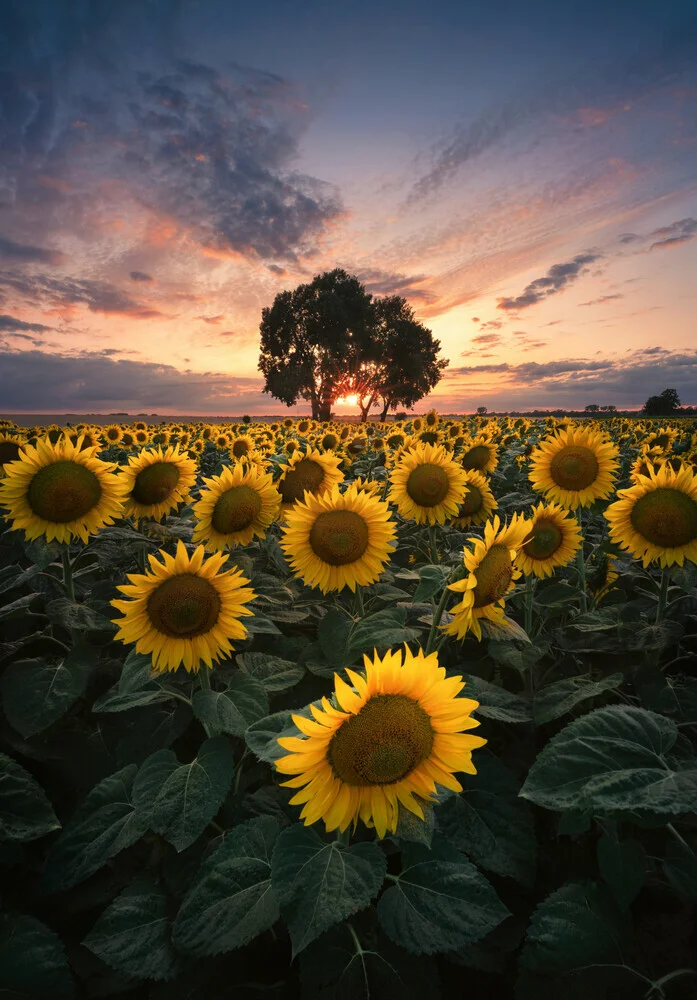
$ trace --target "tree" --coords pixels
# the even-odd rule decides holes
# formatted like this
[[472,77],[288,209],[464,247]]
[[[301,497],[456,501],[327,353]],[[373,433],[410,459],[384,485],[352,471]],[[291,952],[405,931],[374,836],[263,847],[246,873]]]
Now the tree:
[[315,277],[311,283],[298,286],[294,291],[285,291],[278,293],[272,306],[262,309],[260,356],[258,366],[265,377],[264,391],[292,407],[300,398],[310,401],[313,419],[331,420],[331,406],[340,394],[347,370],[356,366],[356,359],[369,351],[373,320],[372,297],[355,278],[338,268]]
[[316,277],[311,284],[277,294],[273,307],[262,310],[259,368],[266,377],[264,389],[290,406],[300,398],[311,400],[313,418],[321,420],[330,420],[332,403],[339,397],[354,394],[358,397],[362,420],[367,420],[371,408],[382,399],[384,421],[389,409],[402,405],[411,407],[437,384],[448,361],[437,357],[441,345],[426,327],[416,321],[407,300],[395,295],[374,300],[358,281],[339,268]]
[[644,406],[644,412],[646,416],[671,416],[680,406],[680,400],[677,392],[673,387],[665,390],[659,395],[649,397]]
[[600,407],[596,404],[590,404],[585,406],[585,411],[594,413],[599,411]]
[[477,407],[477,414],[480,415],[485,415],[487,412],[487,407],[485,406],[481,406]]

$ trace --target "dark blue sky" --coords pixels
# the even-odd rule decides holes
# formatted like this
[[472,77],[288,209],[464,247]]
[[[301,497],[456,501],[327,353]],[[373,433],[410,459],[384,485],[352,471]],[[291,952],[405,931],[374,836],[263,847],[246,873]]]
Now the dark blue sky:
[[649,393],[674,385],[686,401],[697,403],[694,275],[697,267],[697,13],[695,3],[395,3],[261,2],[243,7],[221,0],[82,2],[6,2],[0,6],[0,360],[5,372],[0,408],[6,411],[123,409],[200,412],[269,412],[274,402],[261,394],[256,364],[260,312],[278,293],[338,265],[357,275],[374,295],[403,294],[440,341],[451,365],[429,404],[445,409],[601,404],[640,405]]

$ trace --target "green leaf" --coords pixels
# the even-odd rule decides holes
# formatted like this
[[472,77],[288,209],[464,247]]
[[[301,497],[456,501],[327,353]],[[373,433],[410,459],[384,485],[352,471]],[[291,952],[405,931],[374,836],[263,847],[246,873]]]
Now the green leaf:
[[90,670],[96,658],[94,651],[86,647],[75,647],[65,658],[56,662],[50,662],[44,659],[33,659],[17,661],[9,665],[3,673],[0,685],[4,710],[10,724],[26,739],[42,731],[63,716],[66,712],[83,693]]
[[173,939],[177,949],[201,957],[212,956],[244,946],[279,920],[279,907],[271,882],[271,853],[280,829],[278,824],[272,817],[264,816],[240,824],[227,833],[221,845],[204,860],[195,882],[183,902],[174,924]]
[[304,671],[302,667],[290,661],[264,653],[248,652],[243,654],[239,654],[236,659],[241,669],[245,670],[253,677],[261,682],[268,693],[276,693],[290,689],[304,677]]
[[478,753],[474,757],[477,774],[465,776],[463,792],[446,800],[437,810],[438,825],[445,836],[478,865],[500,875],[509,876],[530,887],[534,882],[536,866],[537,845],[532,814],[529,806],[519,796],[519,782],[496,758],[487,753]]
[[544,658],[548,651],[548,644],[543,642],[540,646],[528,643],[521,646],[512,641],[500,641],[489,641],[488,652],[489,656],[498,664],[517,671],[521,676],[525,676],[531,667]]
[[270,618],[255,610],[254,615],[250,617],[245,617],[242,623],[250,634],[271,634],[280,635],[281,631]]
[[678,895],[690,902],[697,903],[697,837],[688,837],[684,843],[671,836],[668,842],[665,856],[662,866],[664,873],[676,891]]
[[300,972],[303,997],[307,1000],[440,1000],[438,968],[434,959],[414,956],[395,945],[383,934],[362,935],[358,946],[347,924],[342,924],[326,933],[300,956]]
[[562,716],[584,701],[620,686],[624,680],[623,673],[617,672],[595,681],[587,675],[582,675],[557,681],[535,693],[533,708],[533,716],[536,724],[541,725]]
[[697,794],[697,769],[673,770],[666,756],[676,742],[678,731],[672,720],[633,706],[610,706],[592,711],[569,724],[548,742],[531,767],[520,795],[546,808],[563,811],[569,809],[598,813],[622,810],[647,809],[660,813],[692,810]]
[[518,723],[531,722],[532,716],[529,705],[517,695],[508,691],[504,688],[472,675],[462,674],[462,678],[466,683],[465,694],[479,701],[479,707],[475,710],[476,714],[499,721]]
[[220,692],[209,689],[196,691],[191,699],[194,713],[200,721],[218,731],[243,738],[248,726],[266,716],[269,708],[268,699],[265,688],[262,682],[244,673],[239,672],[232,675],[226,690]]
[[416,795],[416,798],[420,805],[424,814],[423,820],[399,804],[397,828],[393,836],[401,840],[423,844],[430,847],[435,827],[435,820],[434,803],[429,802]]
[[402,854],[402,870],[395,882],[380,898],[377,908],[379,923],[393,941],[414,954],[433,954],[457,949],[480,940],[509,915],[509,910],[502,903],[489,883],[460,852],[440,838],[431,850],[421,845],[405,844]]
[[34,777],[10,757],[0,753],[0,840],[31,841],[60,828],[60,824],[45,793]]
[[562,605],[572,600],[578,599],[579,595],[579,590],[565,582],[550,582],[549,584],[540,586],[536,590],[534,598],[535,603],[543,607],[550,607]]
[[132,649],[124,662],[118,683],[117,689],[121,694],[140,690],[161,676],[153,667],[151,655],[138,654]]
[[616,837],[605,834],[597,842],[597,854],[599,869],[603,879],[610,888],[615,899],[622,910],[627,910],[642,888],[646,872],[646,855],[642,844],[634,838],[628,838],[620,842]]
[[115,713],[128,711],[134,708],[142,707],[171,700],[173,696],[158,685],[152,684],[148,688],[120,693],[116,687],[112,688],[94,702],[92,706],[92,713]]
[[136,765],[129,765],[97,784],[78,808],[52,847],[45,868],[42,887],[47,892],[55,892],[69,888],[88,878],[119,852],[135,843],[148,828],[138,820],[131,797],[134,778],[137,770]]
[[349,662],[341,666],[346,666],[352,664],[364,653],[372,654],[375,647],[381,653],[390,648],[419,638],[420,634],[417,630],[405,627],[407,616],[407,608],[389,607],[375,613],[355,623],[351,629],[348,646]]
[[57,598],[49,603],[46,607],[46,615],[54,622],[69,630],[86,631],[90,630],[115,632],[118,628],[109,619],[92,608],[88,604],[72,601],[65,598]]
[[168,980],[177,975],[179,961],[172,945],[168,898],[164,890],[146,877],[139,879],[118,896],[102,914],[83,942],[84,946],[117,971],[147,979]]
[[194,842],[216,815],[230,788],[234,771],[234,753],[225,735],[204,741],[193,761],[182,765],[171,750],[161,750],[148,757],[139,770],[133,786],[133,799],[139,819],[143,824],[164,837],[180,852]]
[[21,597],[10,603],[0,607],[0,621],[5,620],[10,620],[15,618],[22,617],[26,614],[30,605],[41,595],[37,593],[32,594]]
[[545,975],[557,975],[599,962],[622,961],[622,952],[630,933],[629,918],[617,906],[606,887],[599,883],[566,883],[542,901],[532,915],[520,960],[521,968]]
[[297,824],[281,832],[274,848],[272,859],[272,883],[281,907],[281,912],[288,927],[295,956],[327,929],[368,906],[382,885],[386,870],[386,857],[376,843],[361,843],[349,846],[333,841],[327,844],[313,829]]
[[14,913],[0,914],[0,994],[15,997],[32,997],[38,1000],[67,1000],[74,996],[74,984],[62,942],[55,932],[31,916]]
[[500,621],[495,621],[485,618],[480,618],[480,624],[483,636],[490,641],[505,642],[517,641],[523,644],[531,645],[531,641],[528,635],[520,625],[508,616],[504,615]]
[[437,565],[426,565],[419,570],[419,583],[411,600],[414,605],[423,602],[428,601],[442,590],[447,576],[441,566]]
[[244,735],[245,740],[248,746],[259,759],[270,764],[289,753],[277,743],[278,737],[298,736],[300,735],[292,720],[292,715],[299,715],[309,719],[312,718],[310,706],[295,711],[285,710],[266,716],[248,727]]
[[331,607],[318,624],[317,637],[322,653],[333,669],[340,669],[349,665],[353,662],[348,649],[348,643],[352,625],[352,621],[345,612]]

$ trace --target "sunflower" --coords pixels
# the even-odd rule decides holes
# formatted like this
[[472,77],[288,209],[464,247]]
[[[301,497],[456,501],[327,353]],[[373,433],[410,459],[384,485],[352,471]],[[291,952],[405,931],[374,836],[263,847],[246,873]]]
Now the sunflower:
[[243,434],[233,438],[230,444],[230,448],[231,456],[237,459],[242,458],[255,450],[255,441],[248,435]]
[[323,697],[320,708],[312,704],[313,720],[293,714],[292,719],[302,736],[277,738],[282,748],[291,752],[275,762],[278,772],[293,776],[282,784],[299,790],[289,803],[304,804],[300,815],[306,826],[323,819],[327,831],[344,830],[353,822],[354,832],[359,820],[376,829],[379,839],[397,830],[400,805],[423,820],[425,815],[418,800],[434,802],[438,785],[456,792],[463,790],[454,773],[476,774],[471,752],[488,741],[465,732],[481,724],[471,714],[479,705],[474,699],[456,697],[465,686],[460,676],[447,677],[445,669],[438,665],[437,653],[413,655],[405,645],[404,656],[401,650],[387,652],[381,660],[375,650],[372,658],[364,656],[364,672],[346,671],[353,688],[336,675],[333,702]]
[[339,591],[348,586],[354,593],[357,585],[366,586],[378,581],[390,557],[397,525],[391,518],[389,505],[352,485],[342,494],[337,486],[319,496],[306,493],[305,502],[299,501],[287,512],[281,545],[295,575],[303,580],[306,585],[319,587],[322,592]]
[[606,498],[612,490],[617,464],[618,448],[599,432],[589,428],[577,428],[571,427],[543,440],[531,456],[530,481],[534,489],[564,507],[574,509],[591,505],[595,500]]
[[255,537],[264,538],[268,527],[277,517],[280,506],[280,496],[273,482],[271,474],[260,472],[256,466],[236,464],[224,468],[221,475],[203,479],[207,488],[201,491],[200,499],[193,505],[193,512],[198,522],[194,528],[192,539],[194,543],[203,542],[207,551],[217,551],[229,546],[246,545]]
[[424,422],[427,428],[434,428],[438,425],[439,421],[439,416],[434,407],[424,416]]
[[494,471],[498,463],[498,448],[486,435],[480,435],[465,442],[463,453],[458,457],[464,469],[490,473]]
[[303,499],[306,491],[318,495],[329,490],[345,478],[339,468],[341,459],[330,452],[321,453],[314,448],[305,453],[297,452],[290,456],[288,464],[281,465],[282,473],[277,485],[285,507]]
[[515,561],[516,566],[526,575],[533,575],[540,578],[552,576],[555,568],[564,566],[571,562],[582,545],[581,529],[575,517],[559,505],[539,503],[532,511],[532,520],[528,522],[530,536],[518,552]]
[[390,474],[390,498],[404,518],[412,519],[419,523],[444,523],[448,516],[456,515],[465,494],[466,474],[459,464],[449,457],[443,445],[418,444],[406,451]]
[[610,527],[610,538],[635,557],[642,560],[644,567],[657,560],[663,568],[676,564],[682,566],[685,559],[697,563],[697,478],[687,466],[677,472],[664,464],[656,473],[650,468],[648,477],[640,476],[635,486],[618,491],[618,500],[610,505],[604,513]]
[[443,627],[446,633],[462,639],[471,630],[479,641],[482,635],[479,619],[484,618],[504,626],[504,598],[513,588],[521,573],[514,562],[517,552],[522,547],[530,532],[530,525],[521,514],[515,514],[508,526],[502,528],[498,515],[486,524],[483,539],[474,539],[472,550],[465,549],[464,566],[469,571],[467,577],[448,585],[448,589],[463,595],[461,602],[450,609],[453,620]]
[[293,428],[294,420],[292,417],[288,417],[283,420],[283,426],[287,429]]
[[248,631],[240,620],[241,616],[254,614],[245,605],[257,596],[242,573],[236,569],[219,572],[221,566],[229,557],[219,552],[204,562],[204,546],[198,546],[190,557],[181,539],[177,543],[176,558],[160,550],[161,562],[153,554],[149,555],[151,573],[128,575],[129,584],[117,587],[131,600],[112,600],[111,604],[126,617],[113,621],[120,629],[114,638],[125,643],[136,642],[136,653],[152,655],[154,669],[161,671],[175,671],[182,663],[188,672],[198,672],[202,662],[212,668],[212,661],[233,651],[229,639],[244,640]]
[[358,477],[349,484],[357,489],[357,491],[366,493],[372,496],[381,496],[383,488],[383,483],[376,480],[368,480]]
[[157,520],[177,507],[179,503],[185,500],[196,479],[196,462],[180,451],[177,446],[170,446],[164,452],[161,447],[142,450],[137,456],[130,456],[128,465],[121,467],[120,474],[127,486],[127,492],[125,516],[131,516],[138,520],[147,518]]
[[664,454],[670,450],[678,435],[677,429],[669,426],[665,426],[650,434],[646,442],[647,449],[657,448]]
[[45,535],[47,540],[68,544],[76,536],[86,543],[89,536],[122,516],[124,487],[119,477],[113,475],[114,464],[104,462],[95,457],[95,449],[83,450],[81,437],[75,444],[64,438],[53,444],[45,437],[37,441],[36,446],[27,444],[17,460],[3,466],[6,476],[0,483],[0,503],[7,508],[15,529],[23,529],[29,541]]
[[483,473],[473,470],[467,470],[465,481],[465,494],[456,514],[450,523],[452,527],[467,528],[471,526],[485,523],[498,508],[498,504]]
[[104,428],[103,437],[109,444],[117,444],[122,440],[123,434],[122,428],[118,425],[114,424]]
[[609,592],[615,589],[614,585],[619,578],[620,572],[620,564],[616,557],[608,554],[603,554],[592,559],[586,567],[586,585],[597,606]]
[[150,441],[150,435],[149,431],[145,428],[140,428],[140,427],[136,429],[134,437],[135,441],[138,445],[142,446],[146,444]]
[[10,433],[0,433],[0,471],[4,465],[18,460],[24,448],[25,440],[18,436]]

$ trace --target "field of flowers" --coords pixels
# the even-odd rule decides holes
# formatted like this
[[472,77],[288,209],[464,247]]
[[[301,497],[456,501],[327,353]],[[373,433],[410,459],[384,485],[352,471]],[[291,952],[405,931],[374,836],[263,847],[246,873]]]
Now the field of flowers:
[[444,418],[433,412],[406,421],[357,425],[290,419],[258,423],[22,427],[0,420],[0,878],[0,995],[15,998],[430,1000],[438,998],[594,999],[697,998],[697,420]]

